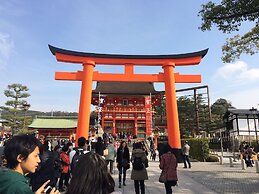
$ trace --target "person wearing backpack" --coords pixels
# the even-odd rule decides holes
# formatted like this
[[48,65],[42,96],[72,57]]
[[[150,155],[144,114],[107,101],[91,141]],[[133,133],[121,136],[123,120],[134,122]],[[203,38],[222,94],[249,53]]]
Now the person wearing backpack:
[[80,137],[78,140],[78,147],[71,151],[70,152],[70,159],[71,163],[70,164],[70,168],[71,174],[72,174],[75,167],[79,159],[82,154],[85,154],[89,152],[89,141],[84,137]]
[[141,190],[141,194],[145,194],[145,186],[144,181],[147,180],[148,180],[148,176],[146,168],[148,167],[148,160],[145,152],[142,147],[142,143],[140,142],[139,142],[135,144],[135,148],[132,152],[132,156],[131,160],[133,169],[132,167],[131,179],[134,180],[135,193],[138,194],[139,194]]

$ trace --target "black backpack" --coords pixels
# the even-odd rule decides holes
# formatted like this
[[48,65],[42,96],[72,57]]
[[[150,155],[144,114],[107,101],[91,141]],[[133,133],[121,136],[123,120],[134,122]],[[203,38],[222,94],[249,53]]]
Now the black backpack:
[[133,169],[139,171],[137,170],[141,170],[144,169],[144,165],[142,161],[141,157],[135,157],[133,161],[133,165],[132,163],[133,167]]
[[83,156],[84,152],[84,151],[80,149],[79,151],[77,148],[76,152],[73,157],[70,165],[71,167],[71,174],[73,172],[74,168],[75,168],[78,161],[82,154]]

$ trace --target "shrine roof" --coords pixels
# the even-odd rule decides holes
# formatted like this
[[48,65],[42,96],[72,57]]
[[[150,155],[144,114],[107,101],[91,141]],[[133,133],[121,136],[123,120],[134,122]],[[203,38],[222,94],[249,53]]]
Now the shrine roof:
[[99,94],[99,92],[103,95],[150,95],[150,92],[152,96],[153,95],[158,94],[165,91],[156,91],[152,82],[97,82],[96,88],[91,92],[94,94]]
[[259,111],[256,109],[255,108],[253,113],[252,109],[228,109],[227,113],[235,114],[240,115],[259,115]]
[[104,58],[131,59],[173,59],[188,58],[192,57],[201,56],[202,58],[207,54],[208,50],[209,49],[205,49],[200,51],[190,53],[176,54],[155,55],[134,55],[114,54],[105,54],[97,53],[81,52],[63,49],[55,47],[51,45],[48,45],[50,50],[54,56],[57,53],[69,55],[84,57]]
[[38,117],[34,119],[31,125],[27,126],[30,128],[42,129],[46,128],[51,129],[67,129],[76,128],[77,126],[77,117]]

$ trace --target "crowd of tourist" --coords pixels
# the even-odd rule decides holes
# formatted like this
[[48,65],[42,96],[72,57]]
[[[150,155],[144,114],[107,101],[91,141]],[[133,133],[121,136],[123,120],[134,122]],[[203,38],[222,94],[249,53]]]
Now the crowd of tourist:
[[[114,173],[114,161],[118,171],[119,188],[126,187],[127,170],[132,168],[130,178],[134,181],[135,193],[145,194],[145,180],[148,180],[148,151],[150,151],[151,159],[155,160],[156,152],[152,140],[150,143],[150,149],[142,142],[134,142],[132,145],[132,155],[127,145],[129,141],[128,135],[124,140],[119,140],[107,134],[103,134],[95,139],[87,139],[81,136],[77,142],[77,146],[75,146],[75,142],[71,142],[67,140],[55,139],[38,139],[32,135],[19,135],[11,138],[5,142],[4,151],[4,159],[1,163],[0,178],[0,193],[37,193],[46,193],[57,194],[63,192],[70,194],[74,193],[83,194],[110,194],[121,193],[115,190],[115,182],[111,175]],[[169,170],[164,166],[168,165],[166,160],[161,160],[160,168],[163,170]],[[169,182],[165,186],[167,193],[170,193]],[[48,192],[45,189],[50,188]],[[174,160],[169,162],[175,162]]]
[[[118,168],[118,188],[126,188],[127,184],[127,173],[130,168],[132,173],[128,176],[133,181],[136,194],[145,194],[145,182],[148,178],[148,170],[149,164],[148,157],[155,162],[157,154],[159,157],[159,166],[162,171],[161,175],[166,172],[167,177],[166,181],[162,181],[164,184],[166,194],[172,194],[172,187],[176,185],[178,180],[177,175],[177,161],[172,151],[171,147],[167,144],[162,147],[158,144],[158,149],[155,148],[154,142],[150,139],[148,147],[146,142],[136,141],[131,139],[131,134],[119,134],[119,136],[112,136],[105,133],[94,138],[87,139],[83,137],[78,138],[77,142],[72,142],[68,140],[55,138],[51,139],[37,138],[32,135],[19,135],[12,137],[5,138],[1,143],[0,148],[0,194],[16,193],[23,194],[37,193],[35,194],[46,193],[57,194],[61,193],[71,194],[75,193],[82,194],[120,194],[120,191],[115,191],[116,187],[112,174],[114,174],[114,167]],[[249,143],[244,141],[240,145],[239,149],[241,158],[245,160],[247,167],[253,167],[253,157],[257,155],[253,147]],[[186,140],[182,148],[182,153],[184,164],[184,168],[191,168],[191,164],[189,158],[190,146]],[[128,148],[129,143],[132,150]],[[117,138],[122,136],[122,140]]]

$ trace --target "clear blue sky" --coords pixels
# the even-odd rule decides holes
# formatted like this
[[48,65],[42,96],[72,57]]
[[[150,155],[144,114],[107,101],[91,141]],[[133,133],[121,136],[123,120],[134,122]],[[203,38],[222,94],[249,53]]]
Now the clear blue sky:
[[[176,54],[193,52],[209,48],[209,52],[198,66],[176,68],[176,72],[188,74],[202,74],[202,84],[177,84],[177,89],[205,85],[209,86],[212,104],[217,98],[224,98],[230,101],[237,108],[245,108],[258,107],[259,101],[259,78],[258,55],[250,56],[242,55],[241,59],[232,64],[224,64],[221,60],[221,47],[227,38],[237,33],[242,34],[249,30],[250,24],[242,25],[240,31],[231,35],[220,32],[215,28],[208,32],[203,32],[198,29],[202,20],[197,16],[202,4],[208,2],[204,0],[191,1],[187,0],[178,1],[166,0],[161,1],[139,0],[104,0],[100,1],[82,0],[71,1],[57,0],[46,0],[41,2],[30,0],[24,1],[16,0],[0,1],[0,105],[4,105],[7,99],[3,93],[8,84],[20,83],[29,87],[31,96],[27,99],[31,106],[31,110],[49,111],[53,110],[68,111],[78,111],[81,82],[55,81],[54,76],[55,71],[75,71],[83,69],[80,64],[70,64],[58,62],[48,49],[48,44],[66,49],[87,52],[119,54]],[[98,66],[94,69],[103,72],[122,72],[122,67]],[[162,68],[152,68],[138,67],[135,72],[158,73]],[[163,84],[158,84],[155,89],[163,91]]]

